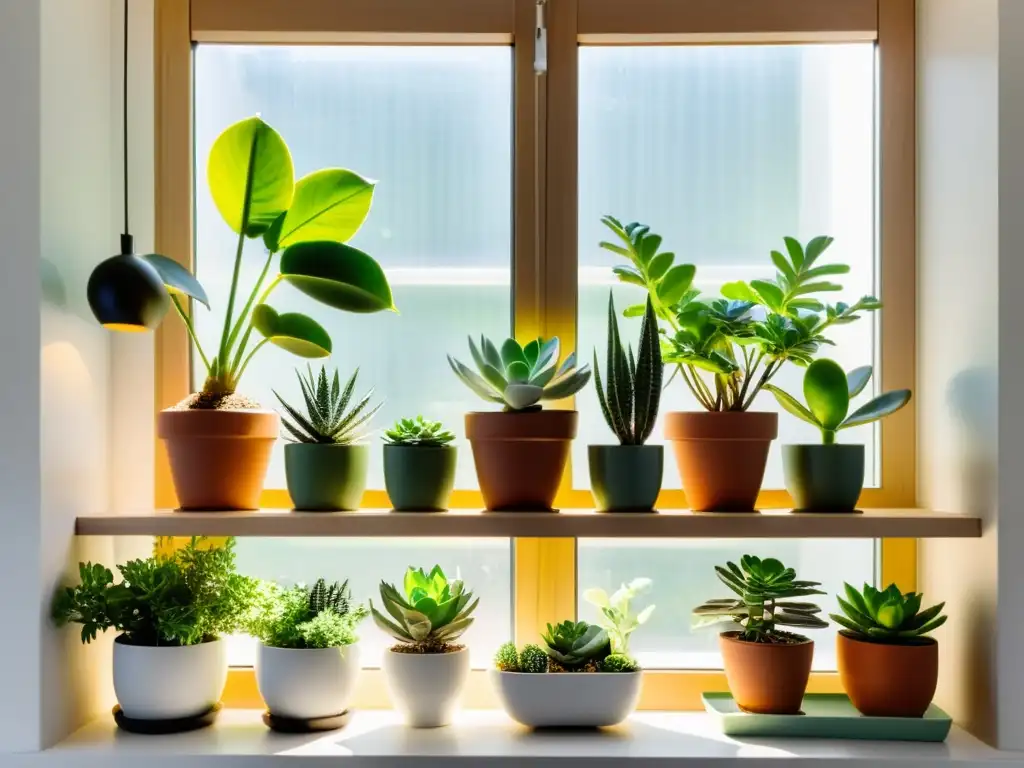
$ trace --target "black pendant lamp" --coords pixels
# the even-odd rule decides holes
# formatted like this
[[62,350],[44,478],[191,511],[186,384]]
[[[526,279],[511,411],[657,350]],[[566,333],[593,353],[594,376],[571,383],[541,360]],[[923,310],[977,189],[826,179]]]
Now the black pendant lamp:
[[128,111],[127,97],[128,63],[128,0],[124,4],[123,136],[124,233],[120,237],[121,253],[105,260],[94,269],[89,279],[87,289],[88,302],[96,319],[106,328],[117,331],[142,332],[155,329],[169,310],[170,296],[157,269],[142,257],[134,254],[133,241],[128,222],[128,138],[127,133]]

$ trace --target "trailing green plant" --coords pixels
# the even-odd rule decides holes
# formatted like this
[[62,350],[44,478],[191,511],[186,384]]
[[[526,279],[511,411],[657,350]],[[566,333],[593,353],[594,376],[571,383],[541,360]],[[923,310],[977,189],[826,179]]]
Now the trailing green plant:
[[306,409],[305,415],[287,402],[274,390],[275,395],[285,410],[282,422],[293,443],[349,445],[359,441],[364,435],[358,430],[375,415],[382,405],[378,404],[366,411],[373,393],[373,388],[353,407],[349,407],[358,374],[357,368],[342,391],[338,371],[334,370],[333,381],[329,382],[326,366],[322,366],[318,376],[314,376],[311,366],[307,365],[308,376],[304,378],[300,371],[296,370]]
[[608,632],[604,628],[581,621],[577,622],[567,620],[555,625],[547,624],[547,630],[541,634],[547,656],[556,665],[549,665],[549,669],[572,671],[598,671],[603,660],[612,653]]
[[872,366],[865,366],[854,369],[847,373],[833,360],[823,358],[814,361],[808,366],[803,379],[803,387],[806,406],[794,397],[771,383],[765,387],[773,394],[781,407],[798,418],[821,430],[823,444],[834,444],[837,431],[877,421],[897,411],[906,405],[911,399],[911,391],[907,389],[892,391],[879,395],[850,414],[850,401],[864,390],[872,374]]
[[638,578],[631,581],[628,585],[624,584],[610,596],[601,588],[587,589],[584,593],[584,599],[599,609],[601,614],[597,623],[607,631],[611,644],[612,654],[629,655],[629,635],[646,622],[654,611],[655,605],[647,606],[637,614],[633,614],[630,607],[631,602],[649,589],[652,583],[650,579]]
[[477,395],[488,401],[502,404],[506,411],[540,410],[542,400],[554,401],[569,397],[580,391],[589,381],[591,373],[587,364],[577,369],[575,353],[571,353],[559,366],[560,342],[557,336],[547,340],[539,337],[522,347],[514,338],[506,339],[499,350],[490,340],[482,336],[479,349],[470,336],[469,344],[472,357],[479,373],[474,371],[450,355],[448,361],[456,375]]
[[392,445],[426,447],[438,447],[447,445],[455,439],[455,435],[444,427],[440,421],[433,421],[425,419],[422,415],[418,415],[415,419],[407,418],[398,419],[393,427],[384,433],[384,439],[387,444]]
[[640,670],[639,664],[631,657],[625,654],[619,653],[613,653],[604,659],[601,665],[600,671],[607,673],[623,673],[636,672]]
[[[702,407],[709,411],[747,411],[761,390],[787,361],[807,366],[823,345],[832,344],[825,334],[832,326],[853,323],[864,312],[880,309],[881,302],[869,295],[850,305],[844,302],[827,303],[819,296],[843,290],[828,278],[850,272],[848,264],[818,264],[818,260],[834,240],[828,236],[817,236],[804,245],[792,237],[784,238],[786,254],[773,249],[770,256],[776,271],[774,278],[730,282],[721,288],[721,298],[702,298],[693,285],[695,266],[675,263],[675,254],[661,251],[662,238],[637,221],[626,225],[607,215],[601,220],[620,242],[601,242],[600,246],[627,259],[631,264],[613,267],[619,281],[645,289],[661,324],[663,363],[673,366]],[[627,317],[644,315],[645,306],[639,303],[624,310]]]
[[644,445],[653,430],[659,407],[663,376],[663,364],[656,316],[649,296],[647,301],[641,328],[637,355],[634,359],[632,347],[624,348],[619,335],[617,317],[611,292],[609,292],[607,366],[607,389],[602,384],[596,348],[594,352],[594,374],[600,407],[607,423],[622,445]]
[[454,643],[473,623],[472,614],[479,602],[458,578],[450,582],[438,564],[428,573],[410,566],[405,575],[402,592],[384,581],[379,585],[382,605],[390,620],[370,604],[374,620],[381,629],[392,636],[399,644],[391,649],[400,652],[425,653],[443,653],[459,649]]
[[295,649],[313,649],[338,647],[353,644],[359,640],[355,628],[369,614],[365,606],[353,604],[348,582],[327,584],[322,577],[310,588],[299,585],[287,589],[270,582],[262,582],[260,597],[247,622],[247,632],[269,647]]
[[525,673],[546,673],[548,670],[549,659],[547,653],[539,645],[533,644],[526,644],[519,653],[519,671]]
[[495,656],[494,661],[495,666],[499,671],[508,672],[520,672],[520,667],[519,656],[515,644],[511,642],[506,642],[500,646]]
[[167,554],[132,560],[116,567],[122,578],[116,584],[111,570],[102,565],[89,562],[79,564],[80,584],[59,589],[54,599],[51,613],[58,625],[73,623],[82,625],[81,640],[88,643],[110,628],[121,633],[121,642],[141,646],[183,646],[199,644],[239,630],[257,598],[258,582],[235,572],[234,539],[229,538],[223,545],[214,546],[204,538],[193,537],[186,545]]
[[[219,213],[238,238],[223,328],[216,349],[207,354],[196,335],[191,317],[178,297],[190,297],[210,308],[206,293],[191,272],[173,260],[156,254],[146,257],[166,285],[173,305],[184,323],[207,374],[201,396],[194,407],[216,407],[216,401],[234,392],[252,357],[268,342],[301,357],[314,358],[330,356],[333,341],[327,331],[311,317],[297,312],[280,313],[266,303],[275,288],[285,282],[319,303],[343,311],[363,313],[395,309],[389,284],[379,264],[367,254],[346,244],[361,227],[370,209],[376,183],[349,170],[337,168],[322,169],[295,180],[291,153],[281,136],[257,115],[230,125],[214,142],[208,158],[207,178],[211,196]],[[243,305],[239,291],[245,245],[258,240],[265,251],[263,266]],[[250,347],[254,330],[262,338]]]
[[779,630],[784,626],[810,629],[827,627],[828,623],[816,615],[822,611],[815,603],[791,600],[794,598],[826,594],[818,588],[820,582],[797,580],[795,571],[774,558],[761,559],[752,555],[743,555],[739,566],[729,561],[725,567],[715,566],[718,578],[739,597],[710,600],[693,610],[695,625],[699,626],[721,622],[732,622],[739,626],[740,640],[761,643],[784,643],[803,637]]
[[830,618],[845,629],[840,631],[858,640],[888,644],[905,645],[923,644],[931,642],[927,635],[945,623],[947,617],[942,614],[944,602],[921,610],[923,595],[915,592],[901,593],[896,584],[891,584],[884,590],[880,591],[867,583],[861,592],[844,582],[846,599],[838,595],[838,601],[843,614],[830,614]]

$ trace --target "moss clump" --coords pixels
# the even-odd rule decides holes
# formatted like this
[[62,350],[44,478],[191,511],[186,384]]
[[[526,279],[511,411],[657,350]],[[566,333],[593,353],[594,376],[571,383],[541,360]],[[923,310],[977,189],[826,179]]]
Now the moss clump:
[[609,673],[628,672],[635,672],[640,670],[639,664],[632,658],[624,654],[612,654],[605,658],[601,665],[601,671]]

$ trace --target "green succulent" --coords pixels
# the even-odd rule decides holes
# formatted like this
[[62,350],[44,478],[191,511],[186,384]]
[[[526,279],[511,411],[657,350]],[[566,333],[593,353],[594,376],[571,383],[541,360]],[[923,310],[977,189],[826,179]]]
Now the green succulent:
[[659,407],[663,376],[663,365],[656,316],[649,296],[647,300],[636,359],[631,346],[624,350],[620,339],[614,302],[610,291],[608,314],[607,391],[602,385],[596,348],[594,352],[594,373],[599,402],[606,421],[622,445],[644,445],[653,430]]
[[844,628],[845,633],[859,640],[889,644],[919,644],[929,641],[926,635],[944,624],[947,617],[942,615],[943,603],[921,610],[922,594],[910,592],[903,594],[894,583],[881,591],[866,583],[861,592],[844,582],[846,598],[838,597],[838,601],[844,615],[830,614],[830,618]]
[[897,411],[906,405],[911,399],[911,391],[906,389],[883,393],[849,415],[850,401],[864,390],[872,374],[872,366],[859,367],[847,373],[835,362],[829,359],[818,359],[809,365],[804,375],[803,388],[807,406],[803,405],[794,397],[774,385],[767,384],[765,388],[772,392],[778,402],[786,411],[821,430],[823,444],[834,444],[837,431],[877,421]]
[[582,667],[589,662],[600,662],[611,653],[610,640],[607,632],[604,628],[581,621],[577,622],[568,620],[556,625],[547,624],[547,630],[541,636],[545,644],[548,657],[567,669]]
[[519,671],[525,673],[546,673],[548,670],[548,655],[541,647],[535,644],[526,644],[519,653]]
[[392,428],[385,431],[384,440],[390,445],[437,447],[446,445],[455,439],[455,435],[446,429],[441,422],[424,419],[422,415],[418,415],[415,419],[404,418],[397,420]]
[[302,649],[333,648],[352,644],[358,641],[357,627],[368,614],[366,607],[353,602],[347,581],[329,584],[321,577],[308,589],[301,585],[285,588],[271,582],[261,582],[259,599],[247,618],[246,631],[267,646],[279,648]]
[[636,672],[640,670],[639,664],[632,658],[627,655],[619,653],[609,655],[601,664],[601,672],[610,673],[621,673]]
[[495,656],[494,661],[495,667],[499,670],[505,672],[520,672],[519,656],[517,652],[515,644],[511,642],[507,642],[500,646]]
[[311,367],[307,366],[308,376],[304,378],[300,371],[296,371],[306,408],[305,416],[289,404],[274,390],[275,395],[285,410],[285,415],[282,422],[294,442],[316,444],[336,444],[345,445],[357,442],[363,435],[357,430],[376,414],[382,404],[378,404],[366,411],[373,393],[372,388],[352,409],[348,409],[358,374],[357,368],[342,391],[338,371],[334,372],[333,381],[329,384],[326,367],[321,367],[318,377],[314,375]]
[[490,340],[482,336],[479,347],[469,338],[470,351],[479,374],[449,355],[448,360],[453,370],[470,389],[485,400],[503,404],[508,411],[537,410],[542,400],[560,400],[576,394],[588,383],[591,374],[588,365],[576,369],[575,353],[570,354],[559,366],[560,344],[558,336],[547,340],[539,337],[522,347],[514,338],[506,339],[499,350]]
[[428,574],[421,569],[409,568],[405,575],[402,592],[382,580],[380,587],[381,604],[392,619],[387,618],[370,603],[372,615],[377,625],[400,643],[420,652],[442,653],[469,628],[473,621],[472,614],[479,602],[479,598],[474,600],[472,592],[465,589],[463,582],[457,579],[449,582],[440,566],[436,565]]
[[797,580],[795,571],[773,558],[761,559],[752,555],[743,555],[739,567],[729,561],[726,567],[715,566],[718,578],[740,597],[709,600],[693,611],[696,626],[725,622],[734,622],[742,628],[740,639],[753,642],[769,642],[781,634],[776,627],[786,626],[804,628],[825,628],[829,624],[816,615],[822,610],[815,603],[790,600],[792,598],[826,594],[818,588],[819,582]]

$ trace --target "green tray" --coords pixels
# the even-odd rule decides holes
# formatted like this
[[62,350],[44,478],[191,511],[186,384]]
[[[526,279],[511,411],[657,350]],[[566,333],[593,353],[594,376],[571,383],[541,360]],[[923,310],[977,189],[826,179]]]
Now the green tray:
[[944,741],[951,727],[951,718],[933,703],[922,718],[869,717],[859,714],[845,694],[806,694],[802,704],[803,715],[761,715],[742,711],[729,693],[703,693],[702,698],[707,712],[717,720],[726,735],[740,737],[798,737],[900,741],[937,742]]

